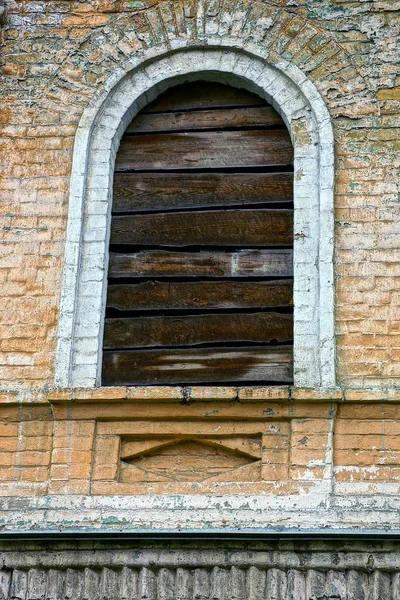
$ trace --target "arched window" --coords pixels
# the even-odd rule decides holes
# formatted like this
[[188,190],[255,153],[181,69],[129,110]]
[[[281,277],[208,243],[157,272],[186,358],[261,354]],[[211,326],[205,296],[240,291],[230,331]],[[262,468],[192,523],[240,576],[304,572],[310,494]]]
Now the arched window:
[[[55,377],[56,386],[96,388],[107,380],[102,376],[103,344],[107,289],[108,256],[115,159],[123,135],[131,121],[143,108],[170,88],[189,81],[224,82],[253,93],[272,105],[281,116],[290,133],[294,151],[293,200],[294,207],[293,232],[293,293],[294,317],[293,340],[293,382],[295,387],[321,387],[325,389],[335,387],[334,306],[333,265],[334,218],[333,205],[334,143],[330,115],[319,92],[305,74],[289,63],[283,63],[276,68],[262,58],[239,49],[212,47],[204,49],[182,48],[170,53],[153,54],[153,49],[134,66],[129,63],[123,76],[118,72],[114,73],[100,94],[90,101],[82,116],[75,136],[71,178],[62,289],[61,293]],[[269,382],[265,373],[260,380],[255,380],[253,364],[246,363],[246,381]],[[240,140],[240,148],[237,143],[231,145],[245,159],[249,150]],[[162,371],[171,371],[172,365],[180,362],[165,360]],[[225,173],[225,181],[234,181],[233,173]],[[262,352],[255,342],[252,352]],[[232,247],[239,247],[237,234]],[[150,346],[143,349],[132,352],[149,352]],[[169,250],[183,247],[169,244]],[[164,238],[163,255],[167,247]],[[289,246],[274,249],[289,250]],[[225,215],[233,208],[226,207]],[[215,369],[216,360],[210,358]],[[224,246],[224,255],[230,251]],[[152,377],[151,382],[161,383]]]
[[114,177],[107,298],[104,333],[102,381],[103,385],[261,383],[272,384],[293,383],[293,147],[284,121],[269,103],[251,92],[218,83],[198,81],[171,88],[139,112],[124,132],[116,158]]

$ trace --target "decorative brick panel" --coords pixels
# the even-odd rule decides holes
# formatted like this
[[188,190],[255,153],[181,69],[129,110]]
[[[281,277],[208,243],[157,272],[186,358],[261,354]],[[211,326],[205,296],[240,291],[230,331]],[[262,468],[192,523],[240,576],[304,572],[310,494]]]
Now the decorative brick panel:
[[[238,493],[258,491],[263,492],[288,488],[288,468],[290,424],[286,422],[264,422],[260,420],[240,422],[218,421],[206,422],[197,417],[194,421],[168,421],[163,418],[159,421],[104,422],[98,423],[92,477],[91,491],[95,494],[133,494],[158,493],[230,493],[233,485]],[[219,413],[220,409],[212,408],[205,415]]]
[[56,390],[37,397],[34,404],[17,405],[15,395],[5,395],[0,410],[1,481],[0,492],[3,498],[0,517],[6,529],[43,528],[88,527],[166,527],[212,527],[263,527],[323,527],[398,528],[399,495],[398,399],[379,398],[376,391],[347,393],[347,400],[341,390],[322,391],[281,388],[104,388],[96,390]]

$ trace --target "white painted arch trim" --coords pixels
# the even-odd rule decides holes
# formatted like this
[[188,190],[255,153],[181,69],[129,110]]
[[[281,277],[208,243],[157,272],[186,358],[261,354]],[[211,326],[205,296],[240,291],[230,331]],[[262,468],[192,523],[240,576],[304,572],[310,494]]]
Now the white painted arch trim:
[[[283,62],[272,66],[256,55],[236,48],[210,47],[206,48],[185,48],[155,56],[142,61],[125,74],[120,69],[104,88],[101,98],[85,110],[78,127],[74,145],[65,258],[61,296],[55,382],[59,387],[93,387],[100,386],[103,327],[107,283],[108,251],[114,163],[120,140],[127,126],[135,115],[165,89],[188,80],[203,79],[222,81],[234,86],[245,87],[271,102],[284,120],[292,137],[295,152],[294,223],[294,386],[332,388],[335,384],[333,254],[334,223],[333,218],[334,146],[330,116],[323,100],[315,87],[295,65]],[[300,120],[306,127],[310,143],[297,144],[294,126]]]

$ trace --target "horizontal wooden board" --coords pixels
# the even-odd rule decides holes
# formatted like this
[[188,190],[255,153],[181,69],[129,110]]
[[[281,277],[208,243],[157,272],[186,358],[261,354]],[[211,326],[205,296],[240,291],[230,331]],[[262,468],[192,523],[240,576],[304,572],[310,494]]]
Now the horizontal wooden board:
[[281,347],[251,348],[246,347],[235,349],[222,348],[214,349],[179,350],[105,351],[103,355],[103,385],[168,384],[203,383],[220,383],[233,381],[244,382],[255,382],[269,381],[287,383],[291,383],[293,378],[292,357],[292,348],[288,346]]
[[111,225],[111,244],[160,245],[179,246],[202,245],[235,246],[264,246],[293,245],[293,210],[274,210],[262,209],[260,210],[219,210],[188,213],[184,212],[153,214],[155,215],[114,216]]
[[109,276],[115,278],[128,277],[208,277],[212,278],[229,277],[291,277],[293,273],[293,250],[244,250],[236,252],[198,252],[194,253],[159,251],[142,251],[138,253],[126,254],[110,253],[109,270]]
[[200,108],[217,107],[257,106],[262,105],[267,105],[266,101],[262,99],[257,95],[242,88],[238,88],[219,83],[201,81],[197,81],[176,86],[159,95],[157,99],[145,107],[141,112],[143,113],[166,112],[176,110],[191,110]]
[[268,131],[258,130],[254,131],[231,131],[209,132],[173,133],[129,136],[123,137],[116,159],[115,171],[187,168],[219,168],[270,165],[285,165],[293,163],[293,148],[288,132],[284,130],[278,130]]
[[273,202],[287,202],[293,199],[293,173],[243,173],[239,174],[207,173],[116,173],[114,181],[113,213],[119,212],[198,208],[210,206],[217,206],[242,205]]
[[187,309],[242,308],[274,306],[285,306],[292,305],[292,292],[293,284],[292,280],[283,280],[263,282],[249,282],[236,281],[171,282],[150,281],[134,284],[108,285],[107,306],[121,310]]
[[171,132],[176,131],[204,130],[229,127],[229,128],[252,127],[267,127],[284,126],[284,122],[278,113],[270,106],[264,107],[249,107],[238,108],[231,110],[224,109],[195,111],[189,112],[177,112],[153,114],[147,114],[139,113],[124,132],[129,134],[150,133],[165,131]]
[[181,316],[159,316],[128,318],[114,318],[105,320],[104,343],[104,349],[123,348],[132,348],[166,346],[192,346],[211,343],[251,342],[266,343],[275,340],[279,342],[286,342],[293,339],[293,320],[291,315],[285,315],[274,313],[257,313],[249,314],[238,313],[234,314],[216,314]]

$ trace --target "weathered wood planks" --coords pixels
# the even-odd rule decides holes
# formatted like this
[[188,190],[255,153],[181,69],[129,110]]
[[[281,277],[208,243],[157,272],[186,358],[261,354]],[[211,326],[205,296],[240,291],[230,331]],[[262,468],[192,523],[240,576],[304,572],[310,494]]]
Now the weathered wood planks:
[[213,107],[236,108],[242,106],[246,107],[251,106],[265,106],[266,102],[257,95],[242,88],[237,88],[215,82],[197,81],[176,86],[163,93],[154,101],[145,107],[140,113],[149,113],[166,112],[180,110],[195,110]]
[[268,246],[291,245],[293,237],[292,227],[293,219],[291,210],[275,210],[264,209],[260,210],[237,210],[167,213],[151,215],[117,216],[113,218],[111,229],[111,244],[188,246],[195,245],[244,246]]
[[185,131],[214,129],[227,127],[232,128],[255,127],[262,128],[276,126],[281,126],[282,120],[276,111],[271,107],[245,107],[232,110],[221,109],[217,110],[209,110],[176,112],[152,114],[139,114],[127,128],[126,134],[136,134],[143,133]]
[[116,158],[106,317],[104,330],[103,385],[163,384],[292,382],[292,342],[293,336],[292,296],[293,190],[293,150],[288,132],[276,111],[256,95],[221,84],[195,82],[166,91],[135,118],[123,138]]
[[263,313],[245,314],[237,313],[235,314],[218,314],[179,316],[158,316],[118,319],[120,318],[106,319],[105,323],[104,344],[104,349],[121,348],[134,348],[164,346],[193,346],[208,343],[212,344],[217,343],[244,342],[267,343],[273,340],[280,342],[290,341],[292,337],[292,316],[273,313]]
[[113,213],[136,211],[151,211],[173,209],[188,209],[236,205],[258,204],[288,202],[292,201],[293,191],[293,173],[242,173],[238,174],[212,173],[116,173],[114,183]]
[[128,254],[110,253],[109,272],[109,277],[113,278],[132,277],[207,277],[211,278],[230,277],[291,277],[293,273],[293,251],[289,249],[243,250],[235,252],[209,252],[203,251],[194,253],[184,252],[170,252],[157,250],[151,251],[144,251]]
[[269,381],[284,383],[289,383],[293,380],[292,350],[289,346],[278,347],[227,349],[229,348],[180,350],[105,351],[103,355],[103,385],[163,384],[198,383],[217,382],[221,383],[234,381],[241,382],[252,381],[256,382]]
[[293,162],[293,148],[287,130],[255,131],[226,131],[213,132],[165,133],[148,135],[124,136],[120,145],[115,164],[115,171],[193,168],[217,168],[287,165]]
[[274,306],[292,306],[292,280],[283,280],[263,282],[235,281],[171,282],[153,280],[135,284],[108,285],[107,306],[121,311],[140,310],[202,309],[243,308]]

